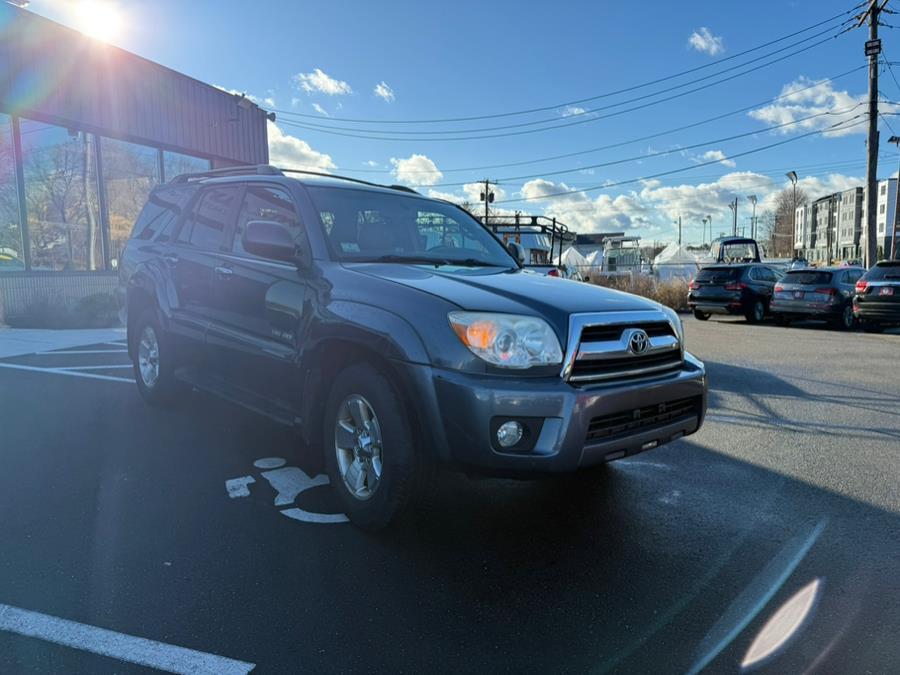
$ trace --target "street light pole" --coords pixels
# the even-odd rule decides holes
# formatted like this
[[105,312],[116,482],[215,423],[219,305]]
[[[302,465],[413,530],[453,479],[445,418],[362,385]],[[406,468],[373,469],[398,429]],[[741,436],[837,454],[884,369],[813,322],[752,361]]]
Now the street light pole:
[[727,204],[733,213],[733,229],[732,236],[737,236],[737,227],[738,205],[738,197],[735,197],[734,201]]
[[751,236],[755,241],[756,235],[756,215],[757,195],[749,195],[748,198],[752,205],[751,228]]
[[791,248],[791,257],[792,259],[796,257],[796,218],[797,202],[796,191],[798,176],[795,171],[789,171],[786,175],[790,180],[792,184],[793,196],[792,202],[793,206],[792,217],[791,240],[790,244]]

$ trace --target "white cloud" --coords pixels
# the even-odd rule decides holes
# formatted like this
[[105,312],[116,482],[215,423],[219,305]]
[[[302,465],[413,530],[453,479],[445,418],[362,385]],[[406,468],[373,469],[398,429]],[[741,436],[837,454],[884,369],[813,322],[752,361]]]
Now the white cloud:
[[[807,77],[801,77],[783,87],[779,100],[767,106],[750,111],[748,115],[752,118],[770,125],[779,125],[804,120],[778,129],[774,133],[787,134],[825,129],[839,123],[847,123],[841,128],[825,132],[824,136],[842,136],[857,133],[865,133],[867,125],[859,123],[852,126],[850,120],[866,111],[862,105],[867,99],[866,93],[855,96],[846,91],[838,91],[833,88],[832,82],[822,82],[814,85]],[[882,111],[897,112],[900,107],[882,103]],[[817,114],[821,116],[810,119],[803,119]],[[837,110],[838,114],[821,114]],[[859,117],[855,122],[861,122],[863,118]]]
[[437,183],[443,178],[443,174],[432,160],[423,154],[413,154],[409,157],[404,159],[390,158],[393,168],[390,173],[401,183],[409,185],[433,185]]
[[321,105],[317,103],[313,103],[312,108],[321,115],[328,117],[329,115],[328,113]]
[[713,56],[720,54],[724,51],[723,37],[713,35],[707,27],[701,27],[690,35],[688,45],[695,50]]
[[387,102],[392,102],[395,98],[395,94],[391,87],[384,81],[382,81],[376,85],[374,89],[374,94]]
[[368,160],[361,163],[364,165],[372,168],[376,168],[379,167],[379,163],[373,160]]
[[337,168],[330,155],[313,150],[307,142],[287,134],[273,122],[267,121],[267,127],[270,162],[273,165],[285,168],[294,168],[310,170],[327,171]]
[[317,67],[312,73],[300,73],[294,76],[294,82],[304,91],[309,94],[315,92],[319,92],[331,96],[348,94],[352,93],[352,89],[347,82],[335,79],[325,73]]
[[733,168],[737,165],[733,160],[728,159],[724,152],[720,150],[709,150],[700,155],[699,159],[703,161],[718,161],[725,166]]
[[302,99],[296,97],[292,97],[291,100],[291,107],[296,108],[294,107],[298,107],[302,103]]
[[560,113],[562,117],[567,117],[579,115],[583,115],[588,111],[584,108],[579,106],[573,106],[569,105],[562,109]]

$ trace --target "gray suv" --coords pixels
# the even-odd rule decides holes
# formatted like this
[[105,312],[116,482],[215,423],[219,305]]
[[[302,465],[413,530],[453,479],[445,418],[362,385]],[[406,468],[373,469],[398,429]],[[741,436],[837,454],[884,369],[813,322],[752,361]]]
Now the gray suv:
[[209,392],[299,430],[306,446],[321,452],[331,482],[347,514],[357,525],[371,530],[385,526],[421,492],[437,466],[515,476],[572,472],[647,450],[697,431],[706,413],[707,387],[704,365],[685,350],[682,324],[675,312],[640,297],[577,282],[525,273],[515,243],[506,248],[491,231],[454,203],[425,198],[406,188],[260,166],[184,175],[152,191],[120,262],[122,296],[127,311],[128,345],[140,394],[151,404],[171,403],[188,387]]

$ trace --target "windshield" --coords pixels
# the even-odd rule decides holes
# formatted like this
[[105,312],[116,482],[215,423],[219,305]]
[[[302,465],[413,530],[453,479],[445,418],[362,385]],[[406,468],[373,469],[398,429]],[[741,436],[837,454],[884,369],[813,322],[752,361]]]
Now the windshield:
[[449,264],[494,266],[510,268],[516,264],[498,239],[464,211],[450,204],[401,193],[396,194],[343,188],[311,187],[309,191],[334,256],[337,260],[365,262],[375,261],[422,264]]
[[829,284],[832,280],[832,272],[812,271],[806,270],[804,271],[792,271],[787,273],[783,279],[783,283],[806,285],[812,285]]

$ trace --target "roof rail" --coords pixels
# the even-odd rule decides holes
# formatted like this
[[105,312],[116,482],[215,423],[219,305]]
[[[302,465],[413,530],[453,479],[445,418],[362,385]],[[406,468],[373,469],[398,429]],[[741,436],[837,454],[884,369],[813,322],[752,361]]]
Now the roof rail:
[[245,166],[228,167],[198,172],[180,174],[174,177],[170,182],[173,183],[184,183],[209,178],[245,175],[283,175],[282,171],[275,167],[270,165],[243,165]]
[[279,170],[284,174],[291,173],[317,176],[347,181],[369,186],[390,189],[418,194],[420,194],[415,190],[406,186],[398,185],[389,185],[376,183],[360,179],[334,174],[309,170],[283,168]]

